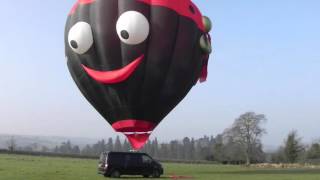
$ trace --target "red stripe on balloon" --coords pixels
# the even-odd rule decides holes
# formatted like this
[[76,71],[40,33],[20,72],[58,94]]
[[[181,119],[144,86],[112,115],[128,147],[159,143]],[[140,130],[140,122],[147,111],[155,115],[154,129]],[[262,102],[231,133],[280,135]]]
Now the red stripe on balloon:
[[125,134],[131,145],[133,149],[138,150],[142,148],[146,143],[148,140],[151,133],[151,131],[153,131],[156,126],[157,125],[152,122],[150,122],[141,120],[131,119],[126,119],[128,120],[124,120],[118,121],[112,124],[112,126],[117,132],[121,132]]
[[128,120],[124,120],[118,121],[112,124],[112,127],[118,132],[148,132],[153,131],[156,126],[157,125],[151,122],[141,120],[129,119]]
[[70,15],[74,14],[77,9],[79,6],[79,5],[83,5],[84,3],[84,5],[93,3],[94,2],[96,1],[94,0],[78,0],[73,6],[69,14]]
[[179,15],[187,17],[194,21],[198,26],[200,30],[204,31],[204,25],[202,21],[202,15],[200,11],[194,3],[190,0],[138,0],[136,1],[142,2],[148,4],[152,6],[160,6],[168,8],[173,10],[179,14]]

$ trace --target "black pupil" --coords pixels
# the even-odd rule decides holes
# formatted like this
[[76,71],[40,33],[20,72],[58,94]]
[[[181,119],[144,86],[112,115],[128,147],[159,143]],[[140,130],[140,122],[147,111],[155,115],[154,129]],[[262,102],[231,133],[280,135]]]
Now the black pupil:
[[122,38],[125,39],[129,39],[129,34],[126,30],[122,30],[121,33]]
[[76,49],[78,48],[78,45],[76,41],[72,40],[70,43],[73,48]]
[[194,13],[195,15],[195,10],[193,6],[191,5],[190,4],[189,8],[193,15]]

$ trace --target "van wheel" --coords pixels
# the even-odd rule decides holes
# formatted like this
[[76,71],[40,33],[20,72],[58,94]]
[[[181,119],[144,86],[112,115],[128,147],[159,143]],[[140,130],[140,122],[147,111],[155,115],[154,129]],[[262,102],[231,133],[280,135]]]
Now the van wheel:
[[159,178],[160,177],[160,173],[159,170],[154,170],[152,176],[154,178]]
[[143,175],[144,178],[149,178],[150,175]]
[[120,176],[120,172],[117,170],[113,170],[111,174],[111,177],[114,178],[119,178]]

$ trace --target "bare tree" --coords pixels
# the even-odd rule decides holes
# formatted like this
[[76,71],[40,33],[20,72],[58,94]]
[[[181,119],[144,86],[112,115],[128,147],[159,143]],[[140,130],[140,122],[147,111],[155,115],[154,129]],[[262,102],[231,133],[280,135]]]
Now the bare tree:
[[13,136],[6,142],[7,144],[8,150],[11,151],[15,151],[17,146],[16,143],[16,141],[14,137]]
[[236,119],[231,128],[227,130],[226,134],[231,137],[233,138],[234,142],[239,144],[243,151],[245,155],[246,159],[246,164],[250,166],[252,155],[256,154],[255,150],[261,149],[261,137],[266,133],[265,129],[261,127],[262,123],[263,123],[267,120],[264,114],[257,114],[253,112],[247,112]]

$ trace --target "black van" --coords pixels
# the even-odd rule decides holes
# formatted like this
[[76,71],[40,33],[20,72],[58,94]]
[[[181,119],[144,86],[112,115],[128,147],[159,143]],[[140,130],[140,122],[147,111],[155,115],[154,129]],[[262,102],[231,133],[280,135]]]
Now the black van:
[[98,169],[98,174],[102,174],[106,177],[118,178],[122,175],[141,175],[146,178],[150,176],[155,178],[159,178],[163,174],[163,170],[162,165],[158,162],[154,160],[148,155],[146,153],[124,152],[105,152],[101,154]]

